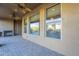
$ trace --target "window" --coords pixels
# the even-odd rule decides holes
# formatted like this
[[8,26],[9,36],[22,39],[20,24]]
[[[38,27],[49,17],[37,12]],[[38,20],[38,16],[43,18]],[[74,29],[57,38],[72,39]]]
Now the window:
[[46,36],[49,37],[59,39],[61,38],[61,5],[60,4],[56,4],[56,5],[52,7],[47,9],[46,12],[47,10],[46,21]]
[[36,13],[36,14],[30,17],[30,34],[39,35],[40,33],[40,19],[39,15],[40,17],[39,13]]
[[24,33],[27,33],[27,19],[24,19]]

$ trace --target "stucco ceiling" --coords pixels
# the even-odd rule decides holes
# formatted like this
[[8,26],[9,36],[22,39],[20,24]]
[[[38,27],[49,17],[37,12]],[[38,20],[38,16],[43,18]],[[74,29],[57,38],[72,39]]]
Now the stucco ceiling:
[[35,9],[36,8],[40,5],[42,4],[39,3],[0,3],[0,19],[21,19],[22,17],[23,16],[28,13]]

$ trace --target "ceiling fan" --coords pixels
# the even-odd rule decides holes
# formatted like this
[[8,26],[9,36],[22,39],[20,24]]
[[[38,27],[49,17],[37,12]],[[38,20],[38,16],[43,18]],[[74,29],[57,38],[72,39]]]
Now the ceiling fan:
[[23,3],[19,3],[21,4],[17,4],[17,9],[16,7],[12,13],[12,15],[10,15],[11,18],[15,20],[18,20],[22,18],[16,14],[19,13],[18,9],[19,10],[20,9],[23,13],[25,15],[27,11],[30,12],[32,11],[30,8],[26,7],[27,6]]
[[13,12],[12,15],[12,19],[15,20],[20,20],[21,19],[17,14],[16,16],[16,12]]

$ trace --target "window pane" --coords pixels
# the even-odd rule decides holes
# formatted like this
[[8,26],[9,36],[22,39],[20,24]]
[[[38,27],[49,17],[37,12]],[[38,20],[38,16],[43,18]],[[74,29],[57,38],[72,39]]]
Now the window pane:
[[27,21],[28,20],[24,19],[24,33],[27,33]]
[[55,6],[48,9],[47,8],[47,13],[46,26],[46,36],[49,37],[59,39],[61,38],[61,12],[60,8],[61,10],[60,4],[59,4]]
[[30,34],[39,35],[40,34],[39,30],[40,32],[39,28],[40,30],[40,21],[39,14],[35,14],[34,16],[30,17]]

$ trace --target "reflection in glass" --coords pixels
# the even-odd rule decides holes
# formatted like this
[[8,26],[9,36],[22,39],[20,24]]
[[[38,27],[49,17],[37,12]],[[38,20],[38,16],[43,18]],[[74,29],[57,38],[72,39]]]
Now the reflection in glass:
[[40,32],[39,28],[40,30],[39,26],[40,28],[40,21],[39,14],[36,14],[30,18],[30,34],[39,35],[40,34],[39,30]]
[[60,10],[60,5],[61,4],[57,5],[48,9],[47,10],[47,14],[46,27],[46,36],[49,37],[59,39],[61,38],[61,18],[60,13],[61,15]]
[[48,37],[57,38],[59,39],[60,37],[61,31],[60,33],[61,29],[61,18],[58,18],[54,20],[47,20],[46,22],[47,32],[46,30],[47,34]]

